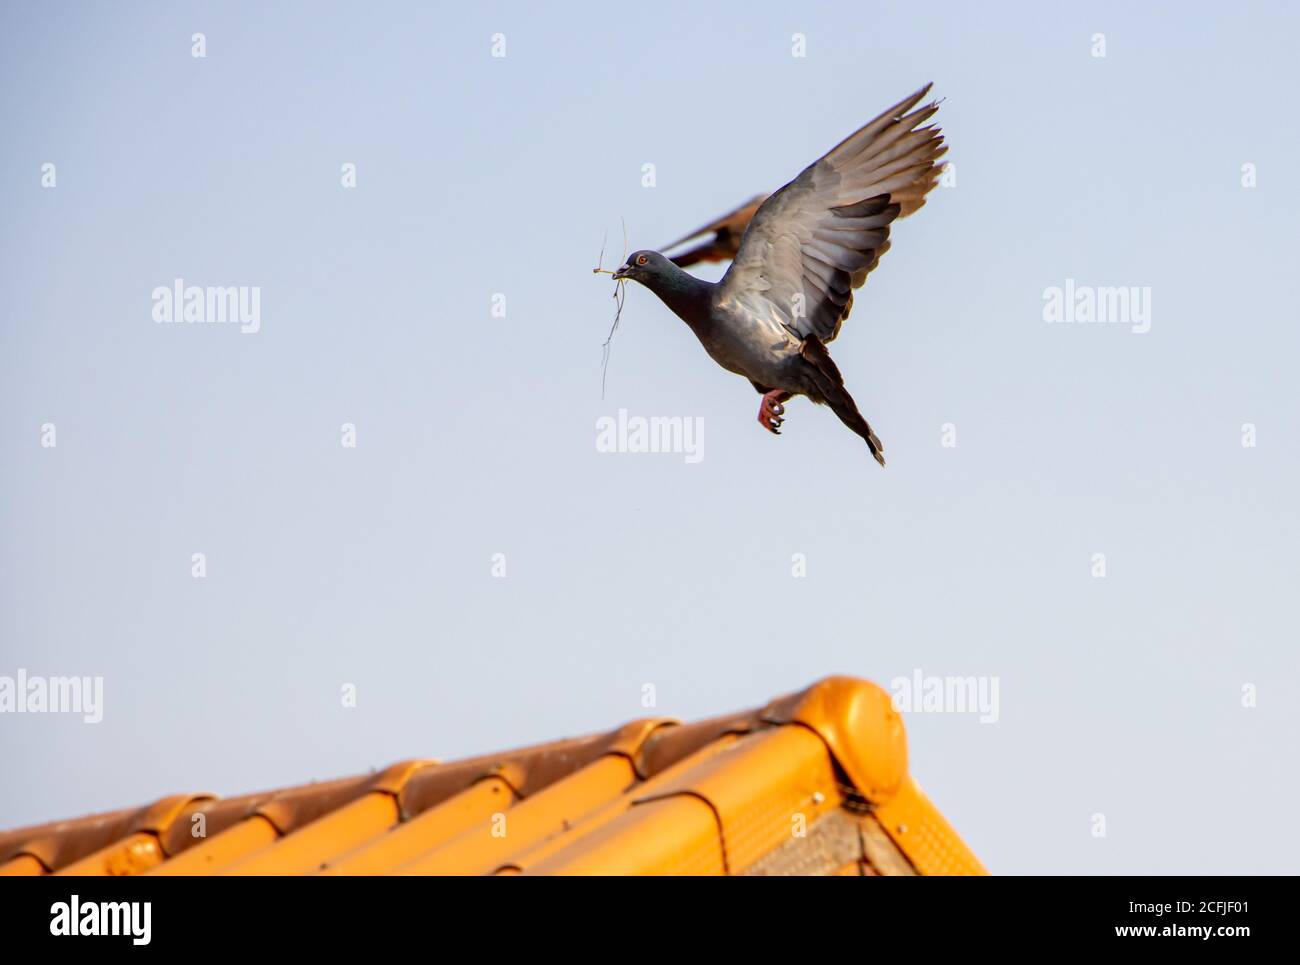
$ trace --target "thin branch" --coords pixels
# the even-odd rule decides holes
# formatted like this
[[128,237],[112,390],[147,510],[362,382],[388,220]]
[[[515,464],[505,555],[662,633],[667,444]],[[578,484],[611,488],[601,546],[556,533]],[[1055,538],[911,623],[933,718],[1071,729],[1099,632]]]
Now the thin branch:
[[602,347],[602,401],[605,397],[606,376],[612,347],[612,340],[618,327],[625,300],[625,284],[621,279],[616,282],[616,289],[614,295],[616,303],[616,313],[610,331]]
[[[625,299],[625,287],[623,279],[616,279],[616,288],[613,296],[616,302],[616,314],[607,338],[602,345],[602,401],[605,397],[607,372],[612,346],[612,340],[618,326]],[[603,268],[603,260],[607,239],[607,229],[602,241],[597,267],[593,268],[593,273],[604,273],[612,276],[615,272]],[[626,223],[624,218],[623,222],[624,250],[623,262],[626,262],[627,236]]]

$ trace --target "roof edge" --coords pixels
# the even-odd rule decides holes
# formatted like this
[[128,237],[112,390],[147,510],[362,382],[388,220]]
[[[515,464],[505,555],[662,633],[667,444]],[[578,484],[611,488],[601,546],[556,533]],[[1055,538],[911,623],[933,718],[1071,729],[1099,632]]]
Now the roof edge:
[[802,691],[775,699],[761,712],[762,719],[781,724],[798,723],[810,728],[820,736],[858,792],[874,805],[883,805],[897,796],[908,776],[908,759],[905,733],[901,717],[888,693],[878,686],[863,679],[838,675],[825,678]]

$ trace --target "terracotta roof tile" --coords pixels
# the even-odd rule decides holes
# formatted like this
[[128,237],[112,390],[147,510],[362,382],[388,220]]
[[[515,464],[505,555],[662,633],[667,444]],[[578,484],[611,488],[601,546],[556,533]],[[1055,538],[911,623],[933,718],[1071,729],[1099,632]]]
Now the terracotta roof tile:
[[7,874],[598,874],[983,874],[985,870],[910,777],[902,722],[884,691],[864,681],[835,676],[752,710],[687,724],[660,718],[633,721],[611,731],[452,762],[403,761],[378,773],[224,799],[207,794],[178,794],[146,806],[0,833],[0,873]]

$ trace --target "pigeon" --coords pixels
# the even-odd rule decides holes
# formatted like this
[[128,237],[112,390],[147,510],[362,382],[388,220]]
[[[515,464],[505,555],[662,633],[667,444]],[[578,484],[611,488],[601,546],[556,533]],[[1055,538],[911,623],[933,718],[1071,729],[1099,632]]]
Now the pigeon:
[[[938,160],[947,150],[938,126],[924,123],[938,111],[938,101],[916,107],[931,90],[928,84],[855,131],[768,198],[759,197],[668,247],[671,248],[712,232],[713,238],[673,260],[651,249],[634,251],[613,274],[614,279],[635,281],[649,289],[692,329],[708,354],[723,368],[747,379],[762,396],[757,421],[770,432],[779,436],[788,400],[800,395],[830,408],[843,423],[865,441],[876,461],[884,467],[883,445],[857,407],[827,349],[852,307],[854,293],[890,246],[890,224],[920,209],[942,172]],[[718,283],[707,282],[684,270],[683,265],[729,258],[732,262]]]

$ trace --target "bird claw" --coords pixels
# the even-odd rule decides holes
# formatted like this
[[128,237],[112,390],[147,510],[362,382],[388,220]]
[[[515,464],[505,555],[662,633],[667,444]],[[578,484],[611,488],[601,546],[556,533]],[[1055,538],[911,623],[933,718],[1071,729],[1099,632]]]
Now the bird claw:
[[782,402],[790,396],[787,394],[778,390],[764,394],[760,407],[757,422],[774,435],[780,435],[780,428],[783,424],[784,406]]

